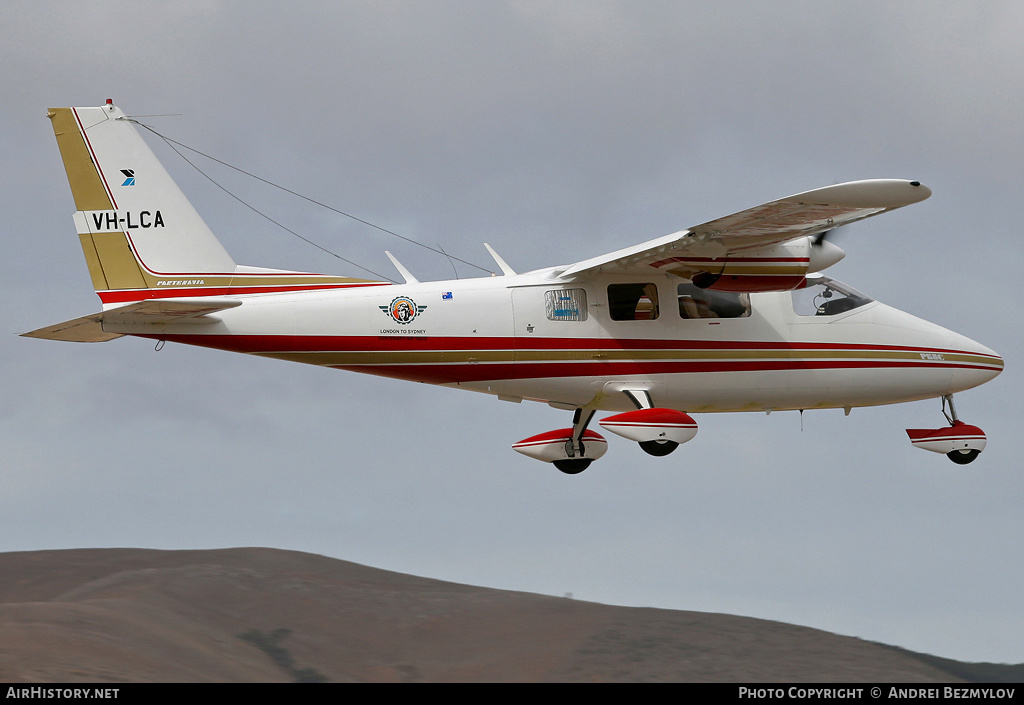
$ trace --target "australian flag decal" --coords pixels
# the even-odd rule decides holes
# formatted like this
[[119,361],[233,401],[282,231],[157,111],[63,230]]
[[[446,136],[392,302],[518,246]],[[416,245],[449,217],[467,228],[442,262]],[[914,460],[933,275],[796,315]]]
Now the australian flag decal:
[[121,173],[127,177],[121,185],[124,186],[135,186],[135,179],[134,170],[121,169]]

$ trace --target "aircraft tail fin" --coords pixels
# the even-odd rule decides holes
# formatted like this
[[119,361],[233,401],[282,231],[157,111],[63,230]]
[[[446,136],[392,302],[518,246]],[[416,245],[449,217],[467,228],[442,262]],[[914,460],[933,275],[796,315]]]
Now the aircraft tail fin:
[[290,291],[385,283],[366,280],[289,271],[238,266],[198,214],[139,134],[134,121],[109,101],[104,107],[58,108],[48,110],[77,209],[74,218],[94,288],[106,305],[156,298],[214,296],[275,291]]
[[77,208],[75,220],[96,291],[150,288],[162,275],[221,274],[232,275],[236,265],[143,140],[130,119],[113,104],[99,107],[50,109],[49,113]]

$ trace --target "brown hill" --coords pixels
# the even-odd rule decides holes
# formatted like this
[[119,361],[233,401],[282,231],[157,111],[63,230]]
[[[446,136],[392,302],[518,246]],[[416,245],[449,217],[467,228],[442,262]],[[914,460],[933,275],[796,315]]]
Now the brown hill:
[[0,682],[257,681],[791,681],[878,682],[951,681],[951,672],[929,664],[916,655],[858,639],[770,621],[717,614],[611,606],[539,595],[466,586],[390,572],[321,556],[281,550],[248,548],[201,551],[121,549],[49,551],[0,554]]

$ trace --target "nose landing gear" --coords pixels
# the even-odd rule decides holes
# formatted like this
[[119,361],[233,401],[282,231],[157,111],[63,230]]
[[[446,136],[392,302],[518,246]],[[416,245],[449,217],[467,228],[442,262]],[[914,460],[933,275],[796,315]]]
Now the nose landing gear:
[[[950,425],[937,429],[910,429],[906,430],[912,444],[916,447],[946,455],[954,463],[964,465],[973,462],[986,447],[987,439],[984,433],[980,428],[965,423],[958,418],[953,401],[952,395],[944,395],[942,411]],[[947,414],[947,404],[949,409]]]

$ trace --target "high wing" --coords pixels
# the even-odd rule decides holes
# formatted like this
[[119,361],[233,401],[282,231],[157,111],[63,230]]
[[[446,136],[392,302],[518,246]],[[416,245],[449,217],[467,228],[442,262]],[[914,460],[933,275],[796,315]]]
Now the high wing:
[[916,181],[893,179],[879,179],[850,182],[808,191],[770,202],[672,234],[571,265],[559,274],[562,279],[581,279],[603,271],[638,273],[657,271],[688,277],[705,261],[723,262],[736,257],[746,260],[761,258],[786,259],[777,247],[801,237],[806,244],[806,237],[888,211],[925,200],[931,195],[930,189]]
[[103,342],[121,337],[120,333],[108,332],[104,326],[150,324],[165,325],[184,320],[214,323],[217,319],[208,314],[241,305],[242,300],[205,298],[201,299],[182,299],[169,300],[149,300],[109,309],[102,312],[74,319],[22,334],[21,336],[73,342]]

